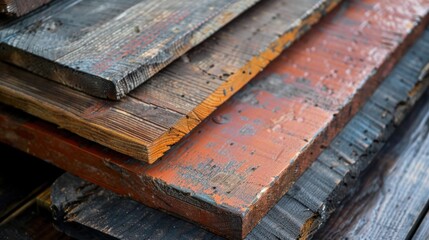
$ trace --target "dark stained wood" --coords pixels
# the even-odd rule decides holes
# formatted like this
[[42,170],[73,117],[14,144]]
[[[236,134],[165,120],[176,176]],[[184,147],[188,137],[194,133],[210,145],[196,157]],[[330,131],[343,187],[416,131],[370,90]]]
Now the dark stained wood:
[[[287,46],[320,18],[325,11],[329,11],[339,1],[313,0],[304,1],[298,0],[275,0],[265,1],[226,27],[217,34],[187,55],[191,62],[180,60],[157,75],[138,89],[128,97],[118,102],[97,99],[69,89],[59,84],[51,84],[46,80],[5,64],[0,64],[0,100],[29,112],[41,118],[52,122],[75,133],[125,154],[147,162],[152,163],[160,157],[175,143],[199,124],[220,105],[252,78]],[[265,27],[266,23],[276,28]]]
[[38,8],[39,7],[46,4],[50,2],[52,0],[0,0],[0,13],[6,15],[18,17],[23,15]]
[[[370,166],[368,171],[362,178],[362,182],[354,195],[350,196],[328,223],[321,234],[316,238],[325,239],[347,238],[352,239],[410,239],[414,234],[420,223],[420,219],[425,215],[429,205],[429,177],[428,173],[429,165],[429,94],[426,94],[418,110],[414,112],[393,136],[393,138],[377,158],[376,163]],[[427,235],[422,239],[427,239],[429,235]],[[429,45],[426,40],[426,47]]]
[[[262,73],[250,88],[227,106],[234,104],[248,115],[264,116],[263,124],[235,120],[221,126],[228,132],[234,132],[244,124],[248,127],[263,131],[268,135],[273,134],[265,129],[270,128],[279,135],[280,140],[289,143],[282,157],[293,156],[309,143],[302,140],[317,138],[322,141],[326,141],[335,134],[336,129],[329,129],[334,123],[343,124],[354,114],[364,101],[369,96],[409,44],[419,35],[428,18],[425,5],[417,0],[415,4],[408,5],[398,0],[397,5],[420,11],[408,11],[407,15],[400,14],[393,8],[378,8],[370,2],[366,3],[354,3],[356,11],[344,5],[343,9],[327,19],[314,31],[292,49],[283,53],[281,58],[266,71]],[[228,79],[228,87],[216,90],[214,98],[206,98],[215,90],[203,91],[209,95],[204,95],[189,78],[185,77],[175,84],[153,80],[153,84],[166,83],[157,87],[147,84],[137,91],[129,98],[117,103],[94,99],[87,96],[70,90],[58,84],[46,89],[46,80],[37,77],[7,65],[0,65],[0,100],[49,121],[89,139],[102,144],[127,155],[152,163],[160,157],[175,143],[199,124],[222,102],[243,85]],[[279,101],[272,111],[262,108],[263,102],[276,97],[284,100],[282,105]],[[252,140],[256,148],[261,148],[256,137],[248,138],[246,134],[238,134],[232,137],[241,137],[246,141]],[[261,147],[265,149],[273,148],[272,154],[286,147],[276,140],[272,140],[276,146]],[[396,19],[399,23],[386,26],[385,21],[378,21],[379,17]],[[225,106],[217,115],[222,115],[225,110],[233,112],[237,119],[241,114]],[[293,126],[290,131],[297,131],[291,134],[280,129],[286,124]],[[315,15],[310,15],[304,22],[315,21]],[[208,136],[204,141],[217,141],[215,136]],[[343,42],[354,42],[356,46],[346,46]],[[326,125],[334,114],[339,117],[332,118],[332,125]],[[263,86],[257,84],[263,79],[268,79]],[[240,75],[249,76],[247,69]],[[168,88],[168,92],[159,92],[162,88]],[[276,157],[269,153],[262,157]],[[282,112],[290,112],[281,118]],[[280,8],[275,4],[275,13]],[[176,97],[171,99],[172,90]],[[188,55],[192,60],[196,56]],[[173,86],[181,86],[187,89],[179,88]],[[259,68],[251,73],[259,72]]]
[[[107,150],[69,134],[52,131],[51,127],[37,127],[30,122],[16,122],[6,115],[0,125],[4,132],[19,128],[29,128],[24,135],[4,134],[8,138],[3,141],[34,154],[92,182],[97,183],[120,194],[129,196],[151,207],[163,209],[198,223],[211,230],[231,237],[241,237],[247,234],[276,202],[280,199],[366,101],[376,87],[390,71],[397,59],[425,26],[427,15],[411,26],[412,12],[405,22],[403,15],[397,16],[398,25],[372,24],[362,30],[366,34],[358,35],[362,24],[359,19],[364,22],[381,17],[394,18],[390,11],[408,6],[415,10],[417,3],[412,5],[387,0],[374,3],[353,1],[322,22],[316,30],[312,31],[277,60],[259,77],[227,103],[223,105],[208,119],[198,127],[160,161],[152,165],[145,164],[129,157]],[[359,51],[344,45],[342,41],[360,43]],[[373,107],[371,114],[383,114],[383,110]],[[350,59],[347,65],[338,63],[338,59]],[[306,71],[306,66],[320,67]],[[409,91],[415,84],[405,84]],[[48,152],[44,151],[48,146],[53,149]],[[15,103],[21,98],[14,98]]]
[[[429,211],[428,211],[419,225],[417,230],[413,236],[412,239],[415,240],[424,240],[428,238],[429,236]],[[429,208],[429,205],[428,206]]]
[[[344,128],[339,134],[302,176],[295,182],[291,188],[257,225],[248,235],[246,239],[294,239],[311,237],[322,224],[330,217],[346,194],[353,190],[356,182],[360,179],[360,175],[374,159],[376,155],[396,129],[426,89],[429,83],[427,68],[429,60],[429,33],[427,30],[424,35],[408,52],[361,110]],[[191,239],[210,238],[214,236],[195,226],[139,204],[135,201],[124,198],[102,189],[70,175],[63,175],[54,185],[52,193],[52,203],[55,207],[58,224],[72,234],[74,228],[84,226],[89,229],[105,233],[112,237],[120,237],[127,238],[133,236],[144,238],[160,239],[167,236],[174,238],[183,235]],[[429,101],[429,92],[423,98],[425,103]],[[420,107],[413,111],[418,113],[426,110]],[[124,216],[125,221],[118,222],[119,216]],[[73,203],[73,207],[69,208],[69,203]],[[152,235],[154,230],[159,235]]]
[[[162,0],[84,0],[62,0],[53,2],[50,6],[32,15],[8,24],[0,30],[0,58],[58,82],[80,90],[92,95],[105,98],[118,99],[141,84],[181,55],[204,40],[259,0],[201,0],[197,1],[187,0],[178,1]],[[50,88],[48,82],[45,88]]]

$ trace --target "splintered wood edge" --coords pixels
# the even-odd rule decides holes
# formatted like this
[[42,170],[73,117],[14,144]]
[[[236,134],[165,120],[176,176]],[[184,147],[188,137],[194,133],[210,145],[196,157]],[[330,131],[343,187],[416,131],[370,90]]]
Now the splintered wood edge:
[[218,87],[211,95],[185,116],[178,121],[173,127],[148,146],[148,163],[153,163],[160,158],[170,149],[172,145],[176,143],[205,119],[222,104],[229,99],[232,95],[236,93],[260,72],[273,60],[281,54],[283,50],[289,46],[300,37],[322,18],[327,13],[333,10],[342,0],[334,0],[336,1],[320,2],[307,12],[300,21],[294,22],[292,27],[267,47],[260,55],[252,57],[247,63],[233,74],[229,76],[227,80]]

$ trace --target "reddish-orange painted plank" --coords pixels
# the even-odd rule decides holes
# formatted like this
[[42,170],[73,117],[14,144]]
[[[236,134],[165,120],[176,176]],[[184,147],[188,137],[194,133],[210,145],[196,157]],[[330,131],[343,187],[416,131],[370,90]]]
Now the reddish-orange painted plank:
[[297,44],[285,52],[247,87],[227,102],[176,146],[161,160],[152,165],[148,165],[56,129],[51,125],[35,120],[16,121],[4,111],[0,118],[2,139],[12,145],[53,163],[86,179],[104,186],[118,193],[129,196],[152,207],[160,208],[198,223],[216,233],[236,238],[245,236],[269,209],[287,190],[360,107],[389,72],[398,58],[423,30],[428,20],[429,0],[411,0],[406,2],[398,0],[349,1],[309,33]]

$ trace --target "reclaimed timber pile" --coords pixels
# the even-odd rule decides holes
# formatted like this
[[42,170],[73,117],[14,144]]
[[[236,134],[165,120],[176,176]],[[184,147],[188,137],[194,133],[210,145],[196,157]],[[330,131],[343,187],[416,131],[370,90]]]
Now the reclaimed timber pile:
[[0,0],[0,14],[6,15],[8,16],[19,17],[32,11],[52,1],[50,0]]
[[[152,239],[177,238],[184,234],[189,238],[308,239],[320,229],[325,236],[358,236],[353,227],[359,221],[332,221],[343,211],[350,211],[362,219],[377,215],[369,210],[367,215],[357,210],[362,202],[351,202],[351,193],[359,192],[359,184],[368,186],[377,181],[363,172],[387,157],[376,156],[422,95],[429,85],[429,0],[351,0],[302,0],[140,1],[61,0],[55,1],[23,17],[4,21],[0,27],[0,141],[53,164],[77,176],[65,174],[43,196],[44,207],[51,204],[56,225],[70,236],[81,238],[148,238]],[[397,221],[403,228],[417,229],[417,219],[426,214],[428,189],[423,188],[414,220]],[[424,147],[425,135],[420,135],[420,146],[406,145],[407,134],[397,133],[404,139],[395,159],[401,165],[401,153]],[[381,162],[381,168],[372,169],[373,175],[387,170]],[[383,151],[389,154],[393,151],[388,143]],[[389,234],[380,227],[373,232]],[[410,127],[409,135],[420,130]],[[398,183],[399,173],[390,180]],[[413,230],[408,230],[406,237],[413,236]],[[345,198],[350,206],[340,204]],[[422,223],[421,234],[427,231]],[[364,188],[362,198],[369,194]],[[331,224],[336,228],[322,228]]]

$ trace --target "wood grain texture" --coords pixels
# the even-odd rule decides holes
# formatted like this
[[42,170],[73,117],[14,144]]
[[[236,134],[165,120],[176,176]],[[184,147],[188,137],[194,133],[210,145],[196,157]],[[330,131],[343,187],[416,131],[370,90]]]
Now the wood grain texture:
[[129,96],[119,102],[115,102],[95,98],[41,78],[6,64],[0,64],[0,100],[60,126],[98,143],[140,160],[152,163],[162,156],[167,150],[200,123],[259,72],[287,46],[321,18],[324,13],[332,9],[338,2],[337,0],[274,0],[263,2],[223,29],[196,49],[192,50],[187,56],[191,61],[179,60],[159,73]]
[[[426,31],[422,38],[410,49],[366,104],[345,127],[302,176],[295,182],[291,188],[248,235],[246,239],[287,239],[310,238],[322,224],[326,222],[345,196],[355,188],[356,183],[367,178],[359,175],[374,161],[376,155],[385,144],[392,146],[391,140],[387,141],[397,128],[408,129],[409,124],[399,125],[427,88],[429,83],[427,68],[429,60],[429,31]],[[59,226],[73,236],[73,229],[82,226],[108,235],[113,238],[142,238],[161,239],[167,236],[171,238],[181,236],[191,239],[218,238],[193,225],[144,206],[136,202],[114,194],[70,175],[64,175],[53,185],[52,198]],[[429,105],[429,91],[409,119],[414,119],[415,113],[427,113],[426,109],[421,107],[425,104]],[[116,221],[123,216],[126,221]],[[379,168],[372,171],[380,173]],[[135,227],[136,221],[140,227]]]
[[0,14],[4,14],[10,16],[18,17],[28,13],[50,2],[52,0],[0,0]]
[[[20,147],[32,153],[82,177],[106,187],[122,195],[126,195],[155,208],[160,208],[198,223],[212,231],[231,237],[244,237],[292,185],[366,101],[382,80],[390,71],[396,61],[424,28],[427,19],[425,3],[416,1],[411,4],[400,1],[367,2],[351,1],[326,19],[292,48],[288,50],[245,89],[217,110],[212,117],[199,126],[161,160],[152,165],[148,165],[126,156],[111,151],[95,148],[93,143],[86,143],[71,136],[58,136],[59,139],[67,138],[65,142],[54,144],[43,140],[42,136],[52,142],[57,133],[47,129],[33,129],[33,133],[26,133],[30,139],[38,137],[38,141],[22,141],[19,135],[12,135],[7,141],[14,146],[25,145]],[[396,19],[397,24],[391,24],[372,22],[382,17]],[[12,129],[19,126],[5,118],[5,126]],[[398,14],[395,9],[411,8],[406,15]],[[356,51],[341,42],[355,42]],[[50,152],[40,151],[50,144]],[[346,65],[342,64],[344,58],[351,62]],[[309,69],[309,63],[320,63]],[[19,102],[20,98],[15,97],[13,102]],[[24,122],[23,126],[35,127]],[[370,113],[377,113],[376,108]]]
[[[317,238],[326,239],[348,238],[353,239],[410,239],[414,234],[420,223],[420,219],[425,215],[429,206],[429,177],[428,173],[429,163],[429,94],[426,94],[419,110],[413,113],[393,136],[393,138],[377,158],[376,162],[362,178],[363,180],[356,192],[342,205]],[[429,235],[427,235],[422,239],[427,239]]]
[[204,40],[259,0],[220,0],[216,1],[206,0],[195,1],[189,0],[180,1],[158,0],[130,0],[126,1],[114,0],[63,0],[53,2],[48,8],[8,24],[0,30],[0,58],[51,79],[98,97],[115,99],[119,99],[145,81],[184,53]]
[[428,211],[419,225],[417,230],[413,236],[412,239],[415,240],[424,240],[428,238],[429,236],[429,211]]

